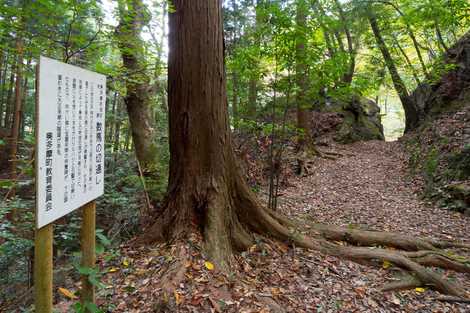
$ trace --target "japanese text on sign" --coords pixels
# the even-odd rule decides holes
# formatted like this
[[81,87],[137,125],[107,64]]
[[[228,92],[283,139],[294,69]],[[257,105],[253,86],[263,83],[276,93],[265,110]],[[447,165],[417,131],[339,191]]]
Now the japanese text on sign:
[[37,120],[37,178],[37,227],[40,228],[54,221],[102,195],[104,190],[104,134],[106,87],[106,76],[47,58],[41,56],[39,70],[39,88]]

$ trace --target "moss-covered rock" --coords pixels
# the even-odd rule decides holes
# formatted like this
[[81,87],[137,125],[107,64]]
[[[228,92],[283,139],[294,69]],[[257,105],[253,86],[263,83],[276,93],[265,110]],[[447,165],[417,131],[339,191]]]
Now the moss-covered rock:
[[413,133],[407,134],[405,140],[410,156],[410,168],[413,174],[421,175],[423,183],[423,188],[425,196],[436,201],[446,208],[470,214],[470,31],[450,48],[448,52],[433,67],[433,79],[419,86],[414,92],[412,96],[420,111],[420,125]]
[[338,101],[333,105],[329,106],[332,110],[336,110],[343,119],[342,123],[339,124],[337,133],[334,139],[342,143],[349,143],[358,141],[375,140],[384,140],[383,127],[380,120],[380,109],[374,101],[358,96],[354,96],[348,101]]
[[470,101],[470,31],[454,44],[444,56],[433,65],[432,79],[422,84],[415,90],[411,96],[419,111],[419,120],[421,125],[427,120],[435,118],[446,112],[453,112],[458,110]]

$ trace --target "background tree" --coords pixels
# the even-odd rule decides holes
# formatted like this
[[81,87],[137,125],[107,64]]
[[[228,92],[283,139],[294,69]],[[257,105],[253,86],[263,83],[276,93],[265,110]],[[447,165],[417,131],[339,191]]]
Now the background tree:
[[155,120],[150,103],[152,95],[152,91],[150,82],[150,78],[147,73],[147,68],[148,64],[145,56],[144,47],[141,37],[142,29],[149,23],[149,14],[142,0],[123,0],[118,2],[120,19],[116,32],[119,47],[122,57],[124,67],[126,71],[126,95],[124,99],[128,112],[136,154],[143,171],[148,174],[157,169],[157,147],[155,143]]

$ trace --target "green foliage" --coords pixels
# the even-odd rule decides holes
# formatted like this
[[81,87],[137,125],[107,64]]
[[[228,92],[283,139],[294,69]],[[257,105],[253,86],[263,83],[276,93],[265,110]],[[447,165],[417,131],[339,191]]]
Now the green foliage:
[[[0,271],[3,275],[0,275],[0,286],[4,286],[0,290],[0,303],[15,296],[17,291],[14,286],[19,283],[28,285],[30,279],[28,271],[23,270],[28,268],[30,259],[27,257],[32,255],[33,242],[32,238],[33,218],[32,210],[33,204],[32,200],[23,200],[19,198],[14,198],[0,203],[0,219],[3,223],[0,223]],[[21,223],[11,221],[7,216],[13,214],[13,212],[17,213],[21,212]]]

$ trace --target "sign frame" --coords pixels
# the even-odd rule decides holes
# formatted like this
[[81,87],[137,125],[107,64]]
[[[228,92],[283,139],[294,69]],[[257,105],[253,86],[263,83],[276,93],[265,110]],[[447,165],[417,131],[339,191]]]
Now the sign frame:
[[[106,76],[49,58],[40,56],[36,79],[42,83],[37,86],[36,102],[36,176],[36,227],[41,228],[55,221],[103,195],[104,191],[105,126],[106,98]],[[50,141],[45,149],[46,139],[50,133]],[[62,85],[56,84],[58,76]],[[98,164],[100,168],[100,174],[96,173]],[[101,142],[96,141],[99,134]],[[100,152],[96,151],[100,145]],[[98,163],[98,153],[100,158]]]
[[[55,62],[61,62],[41,56],[36,68],[35,121],[35,159],[34,163],[35,175],[35,214],[36,220],[34,254],[34,287],[35,311],[39,313],[53,313],[53,225],[56,218],[42,225],[39,221],[39,210],[38,183],[40,168],[39,156],[40,120],[39,116],[40,108],[40,92],[41,82],[40,77],[42,61],[46,59]],[[101,93],[103,97],[102,126],[102,147],[103,151],[102,174],[103,180],[102,189],[97,196],[89,200],[77,207],[66,212],[63,216],[79,208],[82,209],[83,218],[80,236],[82,257],[81,262],[81,267],[94,268],[96,263],[95,247],[96,243],[96,204],[95,199],[104,193],[104,174],[105,124],[104,124],[106,109],[106,77],[101,74],[103,81],[103,92]],[[82,284],[80,292],[80,301],[86,313],[90,311],[86,308],[88,303],[95,303],[95,286],[91,284],[87,275],[82,275],[81,280]],[[73,67],[77,70],[97,74],[77,67]],[[63,63],[64,65],[71,66],[67,64]]]

